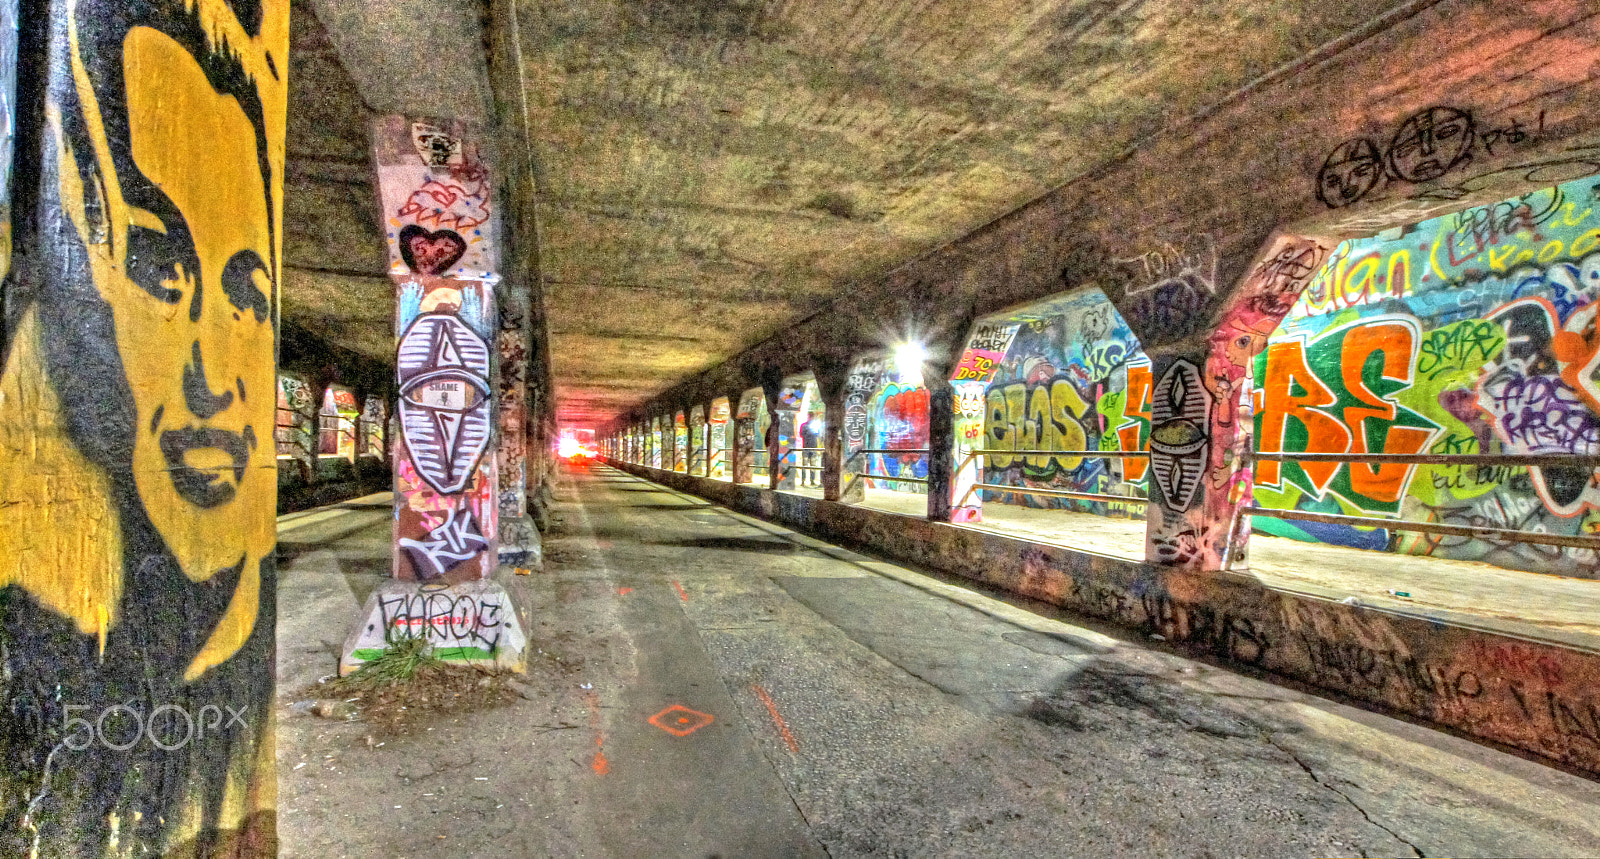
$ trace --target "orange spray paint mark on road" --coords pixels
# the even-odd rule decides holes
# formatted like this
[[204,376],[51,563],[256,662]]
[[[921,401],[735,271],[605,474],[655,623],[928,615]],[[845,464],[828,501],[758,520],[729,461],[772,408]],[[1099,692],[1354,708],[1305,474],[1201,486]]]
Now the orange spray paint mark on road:
[[778,730],[781,737],[792,752],[798,754],[799,750],[797,741],[779,712],[774,701],[766,690],[760,684],[753,684],[752,689],[768,710]]
[[672,584],[676,590],[682,601],[687,602],[689,597],[684,589],[678,581],[674,580],[673,579]]
[[597,775],[604,775],[610,773],[610,764],[603,751],[603,734],[600,730],[601,716],[598,695],[595,691],[587,691],[584,696],[585,702],[590,712],[589,725],[595,732],[595,741],[597,750],[592,761],[591,767]]
[[672,705],[646,720],[651,724],[667,732],[679,737],[687,736],[695,731],[712,723],[714,719],[713,715],[690,709],[681,705]]

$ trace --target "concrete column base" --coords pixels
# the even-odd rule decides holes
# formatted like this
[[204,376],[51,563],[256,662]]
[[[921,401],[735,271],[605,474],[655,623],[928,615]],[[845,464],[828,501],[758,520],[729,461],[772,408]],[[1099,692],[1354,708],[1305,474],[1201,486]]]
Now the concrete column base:
[[448,585],[393,580],[383,583],[368,597],[358,625],[347,638],[340,654],[339,673],[345,676],[384,651],[391,642],[424,636],[433,644],[435,656],[450,664],[523,672],[527,641],[524,628],[528,607],[518,603],[504,583],[491,579]]
[[533,571],[542,570],[542,539],[534,519],[530,515],[512,518],[502,515],[499,525],[498,565]]

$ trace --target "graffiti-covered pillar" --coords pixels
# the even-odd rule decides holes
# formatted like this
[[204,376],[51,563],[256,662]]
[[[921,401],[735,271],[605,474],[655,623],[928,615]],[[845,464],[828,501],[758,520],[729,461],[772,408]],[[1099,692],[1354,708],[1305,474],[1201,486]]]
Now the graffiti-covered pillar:
[[741,392],[730,393],[729,398],[732,413],[729,437],[729,464],[731,479],[734,484],[750,484],[753,480],[755,441],[754,434],[758,397],[754,392]]
[[509,284],[503,282],[498,286],[500,315],[497,343],[498,361],[497,393],[498,441],[496,448],[499,530],[498,562],[521,568],[538,568],[542,559],[541,537],[530,512],[529,483],[529,413],[527,392],[530,382],[531,333],[533,326],[530,290],[527,283]]
[[1199,345],[1150,349],[1154,382],[1151,395],[1150,486],[1146,556],[1154,563],[1191,570],[1213,570],[1245,564],[1251,520],[1239,510],[1252,504],[1253,480],[1247,456],[1252,447],[1251,364],[1325,258],[1332,244],[1298,237],[1279,237],[1254,261],[1240,286],[1225,304],[1217,328]]
[[[250,4],[90,1],[27,4],[18,38],[16,3],[0,0],[0,190],[10,187],[16,256],[0,230],[4,333],[0,337],[0,706],[0,856],[210,855],[273,856],[276,849],[273,750],[276,332],[281,265],[289,3],[273,0]],[[11,63],[26,73],[16,94],[15,171],[9,171]]]
[[955,472],[952,482],[952,522],[975,523],[982,521],[982,492],[975,487],[983,482],[984,456],[973,452],[984,448],[986,391],[994,380],[1019,326],[1002,322],[976,325],[951,378],[955,406]]
[[[874,395],[881,386],[884,369],[883,358],[873,357],[856,361],[846,380],[842,404],[841,433],[842,438],[841,491],[839,501],[857,505],[865,500],[866,479],[852,476],[868,472],[867,456],[860,452],[868,446],[871,421],[870,411]],[[834,419],[830,416],[828,420],[831,425]]]
[[[399,437],[393,447],[395,497],[393,579],[370,596],[363,618],[345,644],[340,671],[353,670],[399,639],[425,637],[438,657],[450,661],[519,666],[525,639],[505,587],[489,578],[497,570],[500,509],[496,460],[495,369],[500,343],[495,207],[488,171],[471,132],[462,121],[385,116],[373,123],[373,148],[396,300],[395,323]],[[434,623],[446,604],[451,615],[469,622]]]
[[843,481],[844,437],[842,432],[849,375],[845,366],[819,367],[816,373],[817,386],[824,408],[821,466],[821,486],[825,500],[840,501]]

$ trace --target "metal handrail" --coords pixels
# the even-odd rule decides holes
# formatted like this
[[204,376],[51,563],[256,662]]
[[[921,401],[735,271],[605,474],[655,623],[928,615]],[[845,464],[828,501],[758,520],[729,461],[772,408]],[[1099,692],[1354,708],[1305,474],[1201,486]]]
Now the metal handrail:
[[1242,458],[1246,461],[1271,462],[1351,462],[1460,465],[1496,465],[1538,467],[1600,468],[1600,455],[1562,454],[1517,455],[1511,454],[1396,454],[1374,453],[1307,453],[1250,451]]
[[1016,450],[994,449],[968,449],[968,456],[1003,454],[1010,454],[1020,456],[1061,455],[1088,457],[1129,458],[1139,458],[1151,456],[1149,451],[1129,451],[1083,450]]
[[981,489],[1001,492],[1066,498],[1113,503],[1148,504],[1150,500],[1136,497],[1072,491],[1019,487],[999,484],[976,483],[971,485],[956,506],[958,508],[963,507],[974,491]]
[[1396,519],[1319,513],[1295,510],[1282,510],[1251,506],[1240,508],[1240,514],[1288,520],[1300,520],[1331,524],[1381,527],[1386,529],[1478,538],[1495,537],[1521,542],[1600,550],[1600,536],[1559,535],[1514,529],[1464,526]]
[[879,474],[870,473],[856,473],[851,476],[856,480],[863,479],[893,482],[898,481],[927,484],[931,482],[926,478],[908,477],[903,476],[898,477]]

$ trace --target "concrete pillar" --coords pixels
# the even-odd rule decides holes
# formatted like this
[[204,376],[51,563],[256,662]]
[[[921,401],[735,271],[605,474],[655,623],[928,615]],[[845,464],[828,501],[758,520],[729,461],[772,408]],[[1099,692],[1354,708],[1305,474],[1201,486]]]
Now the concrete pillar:
[[[241,21],[228,3],[78,1],[28,4],[19,35],[14,3],[0,3],[0,301],[0,542],[1,675],[0,856],[210,855],[271,856],[276,837],[273,732],[276,331],[281,262],[289,2],[262,0]],[[14,61],[26,71],[13,103]]]
[[501,316],[497,342],[498,362],[497,394],[498,440],[496,452],[499,528],[498,563],[524,569],[539,569],[542,565],[542,545],[539,531],[530,512],[529,481],[529,415],[527,397],[531,353],[530,336],[532,325],[531,296],[528,284],[501,284],[499,289]]
[[821,484],[824,500],[839,501],[841,497],[843,471],[844,445],[843,427],[848,376],[840,367],[840,371],[819,370],[817,374],[818,389],[824,404],[824,421]]
[[1213,570],[1245,564],[1251,519],[1239,511],[1253,503],[1253,478],[1243,455],[1252,449],[1251,364],[1331,249],[1331,243],[1295,237],[1277,237],[1255,262],[1220,317],[1220,324],[1203,343],[1154,347],[1150,352],[1154,377],[1150,446],[1150,503],[1148,509],[1146,558],[1154,563],[1191,570]]
[[701,442],[702,476],[708,479],[712,477],[712,441],[710,415],[711,406],[708,404],[700,407],[701,418],[698,424]]
[[868,464],[866,456],[859,452],[868,446],[871,404],[876,391],[881,385],[885,362],[880,356],[857,360],[851,368],[844,390],[841,424],[843,471],[840,500],[845,503],[858,504],[866,499],[866,479],[850,477],[866,473]]
[[753,482],[755,409],[758,399],[753,396],[747,397],[743,391],[730,395],[731,416],[729,465],[732,482],[736,484],[748,484]]
[[930,372],[924,382],[929,392],[929,433],[927,518],[933,522],[951,522],[954,486],[955,424],[956,405],[953,387],[948,378],[948,372],[941,371],[937,373]]
[[[499,250],[488,166],[481,159],[475,133],[460,121],[385,116],[374,122],[374,153],[396,297],[397,372],[400,436],[394,447],[395,512],[393,565],[394,581],[379,587],[368,600],[363,619],[345,643],[340,671],[352,670],[400,638],[427,637],[437,656],[451,662],[512,666],[520,663],[526,640],[507,589],[489,577],[497,571],[500,512],[496,442],[495,400],[504,394],[492,375],[500,345],[497,290]],[[431,619],[442,600],[471,620],[467,623],[434,624]],[[448,184],[455,200],[442,210],[433,189]]]
[[[785,451],[785,440],[794,434],[793,412],[781,410],[781,385],[763,384],[763,392],[769,417],[768,427],[763,440],[767,451],[768,475],[768,489],[793,488],[792,470],[786,468],[782,457]],[[787,427],[785,427],[785,416],[787,416]]]

